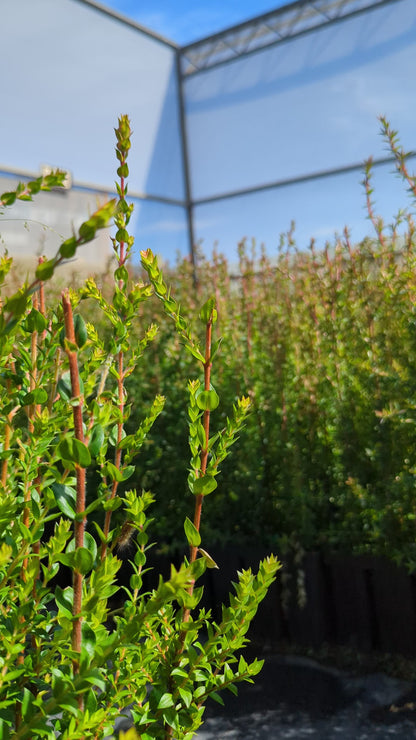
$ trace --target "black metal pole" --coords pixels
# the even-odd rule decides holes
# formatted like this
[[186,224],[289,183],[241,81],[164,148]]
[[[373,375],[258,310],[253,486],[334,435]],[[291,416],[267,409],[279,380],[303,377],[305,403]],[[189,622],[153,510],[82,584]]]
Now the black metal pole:
[[181,136],[182,154],[182,161],[184,178],[185,194],[185,204],[187,221],[189,252],[192,265],[194,286],[196,287],[198,283],[195,250],[195,241],[193,215],[193,205],[191,192],[190,175],[190,169],[188,147],[186,122],[183,79],[181,67],[181,59],[180,50],[175,53],[176,65],[176,73],[178,89],[179,119]]

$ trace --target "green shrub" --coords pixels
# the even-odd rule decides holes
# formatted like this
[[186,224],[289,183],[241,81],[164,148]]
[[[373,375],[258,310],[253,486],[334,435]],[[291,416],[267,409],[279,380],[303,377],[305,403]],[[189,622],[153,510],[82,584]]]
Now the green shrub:
[[[375,235],[353,245],[347,229],[322,251],[312,242],[303,249],[296,245],[293,230],[283,238],[275,259],[244,243],[240,244],[238,269],[232,269],[224,257],[215,253],[212,262],[198,256],[198,295],[204,300],[213,293],[217,300],[218,321],[223,337],[222,351],[227,360],[215,369],[214,383],[223,401],[217,417],[219,425],[231,410],[234,397],[249,387],[253,411],[246,423],[246,430],[234,455],[224,463],[222,479],[202,524],[203,537],[210,543],[231,542],[246,545],[255,540],[284,552],[287,547],[388,555],[412,568],[416,566],[414,493],[416,464],[415,398],[416,394],[415,231],[411,209],[399,213],[393,225],[383,224],[372,202],[372,162],[366,164],[364,183],[369,220]],[[145,485],[160,492],[156,506],[159,538],[174,547],[178,544],[174,532],[176,491],[183,486],[187,471],[176,463],[183,458],[187,441],[186,420],[177,416],[176,399],[182,399],[181,373],[192,373],[190,358],[180,353],[179,339],[165,317],[150,314],[157,321],[164,352],[145,366],[139,384],[132,376],[129,387],[138,409],[156,389],[163,394],[168,387],[174,401],[167,400],[162,421],[156,424],[149,446],[165,461],[162,467],[151,454],[141,457],[137,471]],[[186,316],[194,315],[196,296],[191,290],[191,266],[185,261],[170,270],[169,277]],[[407,160],[388,124],[382,120],[382,130],[396,161],[398,172],[415,197],[415,181],[407,169]],[[155,311],[149,303],[144,309]],[[134,424],[134,409],[129,423]]]
[[[263,661],[246,662],[240,651],[247,642],[247,630],[280,565],[273,555],[261,562],[256,576],[249,570],[239,573],[234,591],[217,624],[204,609],[198,609],[203,589],[197,583],[207,567],[217,567],[206,550],[200,527],[202,501],[216,488],[218,472],[247,417],[250,400],[241,396],[215,435],[209,426],[220,398],[211,386],[211,369],[216,347],[213,335],[216,313],[215,300],[207,299],[198,316],[205,338],[201,345],[168,289],[152,253],[142,253],[143,267],[149,278],[146,282],[131,280],[127,264],[134,240],[127,230],[133,206],[126,201],[130,131],[128,117],[122,116],[117,129],[118,199],[106,204],[81,225],[79,232],[61,245],[55,258],[40,262],[34,280],[4,300],[0,313],[0,391],[1,419],[0,484],[0,738],[101,738],[113,732],[114,721],[128,710],[136,729],[129,737],[190,739],[201,723],[207,697],[222,701],[219,692],[226,688],[234,692],[237,681],[252,681]],[[143,586],[153,521],[147,514],[155,499],[149,491],[133,486],[139,455],[157,450],[143,443],[165,404],[165,397],[148,381],[146,402],[132,410],[136,397],[127,393],[128,382],[137,391],[143,353],[164,362],[163,346],[152,349],[158,327],[145,323],[145,307],[155,293],[173,325],[172,341],[179,337],[199,377],[184,385],[184,375],[175,377],[173,400],[186,407],[191,461],[186,480],[174,492],[178,502],[187,488],[195,503],[194,517],[174,518],[175,537],[189,547],[189,556],[164,581],[160,576],[153,591]],[[46,300],[44,283],[52,277],[57,267],[113,219],[115,223],[114,250],[116,262],[110,300],[92,278],[77,292],[66,290],[56,305]],[[0,207],[12,205],[16,198],[31,198],[40,190],[60,184],[62,173],[55,173],[0,196]],[[116,577],[121,564],[119,556],[127,547],[131,563],[129,582],[121,591]],[[84,302],[103,314],[97,324],[86,322],[80,310]],[[2,285],[12,262],[6,255],[0,263]],[[158,467],[164,467],[164,447],[156,457]]]

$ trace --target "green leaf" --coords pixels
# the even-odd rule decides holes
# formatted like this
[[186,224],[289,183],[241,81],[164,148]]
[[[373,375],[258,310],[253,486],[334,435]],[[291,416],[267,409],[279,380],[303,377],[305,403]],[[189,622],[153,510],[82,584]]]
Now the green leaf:
[[95,458],[99,453],[104,442],[104,429],[100,424],[96,424],[93,428],[88,446],[91,456]]
[[53,483],[51,487],[54,494],[57,505],[63,514],[73,521],[76,515],[75,507],[76,505],[76,491],[69,486],[58,483]]
[[122,265],[116,269],[114,273],[114,276],[116,280],[120,280],[126,283],[129,279],[129,274],[127,269],[125,265]]
[[183,688],[179,687],[178,691],[183,702],[187,708],[189,708],[192,702],[193,697],[191,691],[187,690]]
[[122,480],[125,481],[129,479],[134,473],[136,469],[134,465],[129,465],[125,467],[121,470],[122,476]]
[[60,702],[58,707],[70,713],[75,717],[77,717],[79,712],[79,709],[77,703],[75,699],[74,699],[72,704],[71,702],[71,697],[67,696],[66,696],[64,701]]
[[215,297],[211,297],[202,307],[200,311],[200,317],[203,323],[207,324],[212,317],[213,323],[217,317],[217,313],[215,309]]
[[60,247],[59,250],[60,255],[65,259],[70,259],[75,255],[77,247],[77,241],[76,237],[71,237],[63,242]]
[[83,575],[86,575],[92,568],[94,564],[94,559],[92,553],[85,547],[80,547],[75,550],[74,555],[74,569]]
[[193,578],[196,581],[201,577],[206,570],[207,566],[207,561],[205,557],[195,559],[190,566]]
[[66,435],[59,443],[57,449],[57,454],[63,461],[67,461],[78,465],[83,468],[88,467],[91,463],[91,456],[87,446],[82,442],[76,438]]
[[187,540],[190,546],[199,546],[201,541],[201,537],[198,531],[192,521],[187,517],[186,518],[184,524],[184,529]]
[[25,687],[23,690],[23,700],[21,704],[21,708],[22,716],[25,722],[28,722],[34,713],[36,708],[33,705],[34,695]]
[[119,508],[122,504],[122,499],[117,496],[112,497],[114,498],[107,499],[107,500],[103,502],[103,507],[104,511],[113,511]]
[[210,698],[211,698],[218,703],[223,706],[224,706],[224,702],[221,696],[218,692],[214,691],[213,691],[209,693]]
[[23,323],[23,326],[25,330],[31,333],[35,331],[42,332],[46,329],[47,325],[47,319],[41,312],[34,308],[33,307]]
[[[109,442],[113,447],[117,446],[118,440],[118,424],[115,424],[111,429],[109,435]],[[122,431],[122,439],[124,439],[126,435],[126,433],[124,429]]]
[[56,263],[55,259],[51,259],[43,262],[39,264],[37,268],[35,273],[36,279],[41,281],[45,281],[51,278],[54,272],[55,267]]
[[48,394],[46,390],[42,388],[38,388],[31,391],[24,396],[22,400],[22,406],[25,406],[35,404],[41,404],[45,403],[48,399]]
[[206,445],[206,436],[204,428],[202,424],[198,421],[195,425],[198,441],[202,449],[204,449]]
[[243,656],[244,655],[240,655],[238,666],[238,673],[243,673],[247,671],[247,663]]
[[170,707],[174,705],[172,694],[168,693],[164,693],[161,697],[157,706],[157,709],[165,709]]
[[100,540],[103,543],[107,543],[107,538],[103,531],[97,522],[93,521],[93,523],[95,527]]
[[121,471],[112,463],[109,461],[107,461],[104,467],[104,470],[105,474],[109,476],[112,481],[121,482],[123,481],[123,475]]
[[116,233],[115,238],[118,242],[127,242],[129,238],[129,236],[128,231],[124,228],[119,228]]
[[91,457],[90,453],[86,444],[75,438],[74,437],[73,441],[75,460],[80,467],[84,468],[88,467],[91,463]]
[[137,574],[133,574],[130,578],[130,588],[134,590],[136,590],[134,589],[140,590],[142,586],[142,579],[141,575]]
[[251,676],[254,676],[258,674],[262,669],[264,664],[264,660],[260,660],[256,659],[248,666],[248,671]]
[[127,163],[125,162],[117,168],[117,175],[120,177],[128,177],[129,173],[129,169]]
[[[57,384],[57,389],[60,395],[63,400],[68,401],[72,398],[72,390],[69,370],[68,372],[63,373]],[[80,391],[82,395],[84,392],[84,385],[81,377],[79,380],[80,386]],[[62,346],[65,344],[62,342]]]
[[214,477],[209,475],[206,475],[195,479],[192,486],[194,495],[201,495],[205,496],[210,494],[216,489],[218,484]]
[[214,411],[218,407],[219,403],[219,399],[218,395],[215,390],[211,390],[207,391],[201,390],[196,395],[196,400],[198,407],[202,410]]
[[218,340],[212,343],[212,347],[211,352],[210,359],[211,363],[212,361],[216,355],[222,343],[223,339],[221,336]]
[[[22,316],[26,310],[28,303],[29,298],[27,294],[23,288],[6,300],[6,311],[10,312],[13,315],[15,319]],[[6,324],[5,330],[9,330],[9,328]]]
[[73,594],[73,590],[72,587],[68,587],[63,591],[60,586],[56,586],[55,591],[55,600],[57,605],[59,609],[63,614],[69,618],[72,618]]
[[0,198],[2,205],[11,206],[15,202],[16,198],[16,193],[13,191],[9,191],[11,192],[6,192],[2,194],[1,194]]
[[57,389],[62,399],[66,401],[70,400],[72,395],[72,391],[69,373],[65,373],[59,380],[57,385]]
[[106,685],[105,681],[100,673],[97,669],[92,669],[89,673],[85,674],[84,673],[82,677],[84,681],[94,686],[97,686],[103,693],[106,689]]
[[[98,705],[97,699],[94,691],[93,690],[89,690],[85,695],[85,708],[89,713],[90,715],[97,711]],[[93,657],[93,655],[90,656]],[[84,622],[83,625],[84,627]]]
[[187,350],[191,353],[193,357],[203,363],[205,363],[205,359],[200,350],[196,347],[188,343],[184,343]]
[[97,228],[96,224],[93,218],[86,220],[86,222],[82,223],[78,230],[80,238],[85,242],[92,241],[90,240],[94,239]]
[[188,674],[183,669],[179,668],[175,668],[171,671],[171,675],[174,676],[179,676],[183,678],[188,678]]
[[85,344],[88,338],[87,330],[85,322],[83,318],[80,314],[76,314],[74,318],[74,328],[76,343],[78,348],[82,348]]
[[27,183],[27,187],[28,191],[32,194],[36,194],[41,191],[42,179],[41,177],[33,181],[31,181]]
[[[88,532],[84,532],[84,546],[91,554],[94,561],[97,556],[97,545],[95,540],[93,536]],[[74,538],[67,544],[66,552],[69,553],[75,552],[75,540]]]

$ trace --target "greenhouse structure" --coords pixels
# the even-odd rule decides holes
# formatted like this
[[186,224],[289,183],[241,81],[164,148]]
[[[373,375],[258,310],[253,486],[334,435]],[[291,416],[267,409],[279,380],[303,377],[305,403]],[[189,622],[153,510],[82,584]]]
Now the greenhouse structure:
[[[183,47],[89,0],[13,0],[2,15],[0,46],[2,77],[0,187],[6,191],[17,178],[38,176],[41,166],[62,167],[71,173],[67,189],[41,196],[35,203],[21,203],[13,212],[0,215],[0,235],[13,255],[32,253],[34,238],[40,252],[49,250],[102,199],[115,192],[114,130],[119,114],[129,114],[134,132],[130,159],[129,193],[135,204],[135,253],[148,246],[167,260],[179,253],[192,256],[196,243],[209,255],[214,245],[231,257],[241,238],[255,239],[272,252],[295,221],[297,245],[306,246],[312,236],[321,245],[348,226],[355,241],[361,239],[369,230],[362,184],[364,162],[373,157],[374,206],[388,223],[405,204],[407,198],[380,133],[379,116],[384,116],[398,132],[405,151],[415,150],[416,106],[416,5],[414,0],[299,0]],[[87,254],[90,263],[104,265],[110,253],[104,238]]]

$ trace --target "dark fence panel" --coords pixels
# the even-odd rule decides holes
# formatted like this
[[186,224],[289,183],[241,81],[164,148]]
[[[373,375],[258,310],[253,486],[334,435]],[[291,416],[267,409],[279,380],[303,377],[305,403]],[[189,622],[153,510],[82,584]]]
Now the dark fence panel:
[[385,652],[397,652],[405,654],[416,655],[415,583],[415,578],[389,560],[379,560],[375,561],[373,575],[375,610],[378,622],[379,648]]
[[335,644],[351,646],[363,651],[379,648],[379,639],[377,627],[377,620],[374,613],[375,605],[372,585],[373,561],[367,558],[337,557],[330,560],[328,564],[330,575],[329,586],[330,592],[328,598],[333,607],[332,622],[332,630],[333,640]]
[[[289,557],[283,559],[283,567],[261,605],[249,631],[251,641],[270,647],[282,641],[316,648],[324,643],[347,646],[365,652],[375,650],[391,653],[399,653],[409,658],[416,657],[416,577],[386,559],[372,557],[334,556],[324,558],[320,553],[306,553],[299,566]],[[256,573],[259,561],[269,554],[261,546],[242,549],[230,546],[226,548],[208,548],[219,569],[208,569],[198,585],[204,585],[204,593],[200,606],[210,609],[215,620],[221,620],[221,606],[229,603],[229,593],[233,591],[232,583],[237,580],[237,572],[250,567]],[[184,553],[178,553],[173,557],[159,556],[152,550],[149,558],[150,572],[145,574],[144,585],[146,589],[156,586],[159,574],[169,578],[171,561],[178,567]],[[119,583],[128,583],[130,567],[126,560]],[[303,605],[299,600],[299,590],[307,595]]]

